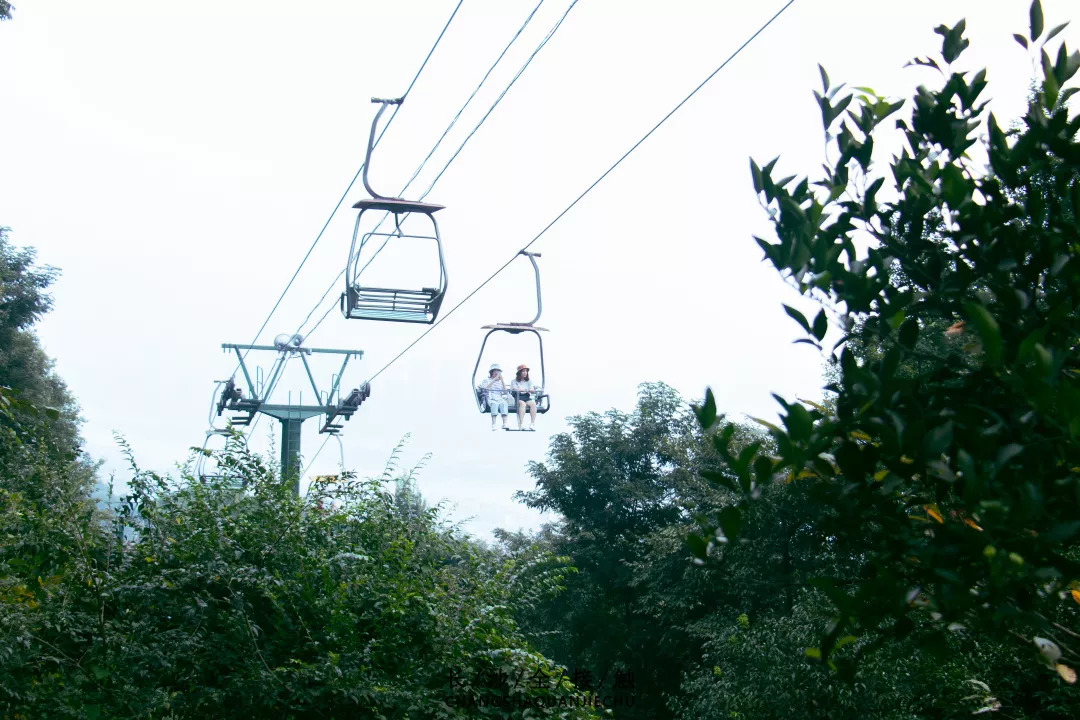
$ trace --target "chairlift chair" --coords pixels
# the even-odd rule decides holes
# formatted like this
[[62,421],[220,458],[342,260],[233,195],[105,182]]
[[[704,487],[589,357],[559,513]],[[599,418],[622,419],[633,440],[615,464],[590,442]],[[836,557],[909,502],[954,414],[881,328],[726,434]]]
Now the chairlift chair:
[[[205,483],[211,480],[215,481],[226,479],[227,475],[223,473],[219,461],[215,458],[213,462],[213,470],[208,472],[206,467],[208,458],[206,452],[221,453],[228,449],[230,439],[239,439],[247,448],[247,438],[241,434],[236,433],[230,428],[211,427],[206,433],[195,467],[195,474],[201,483]],[[220,451],[211,451],[209,446],[212,437],[223,437],[225,443]]]
[[[536,280],[537,308],[536,316],[528,323],[516,323],[510,322],[481,326],[489,332],[484,337],[472,377],[472,387],[479,411],[484,414],[490,413],[485,391],[479,387],[478,374],[487,340],[495,333],[503,332],[515,335],[523,333],[531,333],[536,336],[538,343],[540,370],[539,385],[543,391],[535,398],[537,413],[546,413],[550,408],[550,395],[546,392],[547,386],[544,362],[543,341],[540,333],[549,331],[534,324],[539,321],[542,310],[541,289],[539,271],[535,258],[540,257],[540,253],[530,253],[523,250],[518,254],[528,257],[533,267]],[[516,413],[520,392],[510,390],[514,400],[513,411]]]
[[[356,202],[352,207],[359,210],[345,270],[345,289],[340,302],[342,313],[347,319],[355,319],[432,324],[436,319],[447,288],[447,274],[441,239],[434,213],[445,208],[440,205],[387,197],[378,194],[370,186],[368,176],[377,125],[381,116],[388,106],[400,104],[403,99],[381,99],[373,98],[371,102],[382,104],[372,124],[363,171],[363,184],[372,198]],[[435,287],[407,288],[378,287],[361,283],[362,273],[387,243],[434,241],[439,267],[439,275]],[[367,211],[383,211],[394,215],[394,228],[389,231],[380,231],[381,223],[371,232],[361,232],[362,219]],[[402,227],[403,220],[415,215],[430,220],[431,230],[425,233],[405,232]]]

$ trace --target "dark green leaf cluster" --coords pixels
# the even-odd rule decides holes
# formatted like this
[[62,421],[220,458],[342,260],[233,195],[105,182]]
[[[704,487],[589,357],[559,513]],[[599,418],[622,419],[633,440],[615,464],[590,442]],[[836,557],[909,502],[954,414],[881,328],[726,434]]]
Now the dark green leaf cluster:
[[213,477],[172,481],[132,465],[131,493],[119,499],[108,522],[76,503],[34,499],[20,489],[5,490],[0,522],[0,627],[0,714],[31,717],[321,718],[592,717],[583,697],[550,661],[528,647],[513,618],[518,605],[557,591],[566,572],[564,560],[534,553],[508,557],[484,549],[445,526],[404,491],[384,493],[379,482],[343,477],[335,484],[319,484],[302,500],[258,457],[232,442]]
[[[879,646],[914,635],[928,617],[934,626],[1012,639],[1054,679],[1073,683],[1080,660],[1080,557],[1080,365],[1076,355],[1080,312],[1080,117],[1070,110],[1080,53],[1047,46],[1061,28],[1045,32],[1039,0],[1032,5],[1030,36],[1017,38],[1038,58],[1039,77],[1026,116],[1006,132],[987,110],[986,73],[954,70],[968,45],[963,24],[939,27],[942,54],[914,61],[939,72],[940,84],[919,88],[909,103],[887,101],[866,88],[834,87],[822,70],[823,92],[818,97],[831,158],[820,179],[772,179],[776,162],[751,166],[754,186],[773,219],[776,241],[756,239],[770,262],[824,308],[814,323],[788,308],[814,345],[822,344],[831,326],[840,333],[830,355],[838,370],[835,408],[782,400],[782,427],[770,426],[776,453],[730,447],[731,428],[717,433],[716,449],[731,471],[721,483],[739,495],[738,510],[725,506],[703,523],[704,537],[739,530],[758,490],[779,473],[805,486],[823,510],[818,527],[841,546],[864,553],[864,562],[854,578],[820,576],[814,585],[830,599],[834,615],[813,653],[836,668],[851,654],[843,639],[874,636]],[[885,164],[877,161],[872,144],[893,117],[905,147]]]
[[[616,675],[634,678],[633,688],[623,688],[615,715],[622,718],[665,718],[666,694],[679,686],[681,669],[694,657],[694,643],[688,643],[684,628],[658,624],[652,612],[642,612],[641,599],[648,588],[636,585],[634,564],[642,559],[651,536],[689,522],[688,499],[694,497],[691,485],[702,486],[694,471],[699,443],[694,419],[680,395],[664,384],[642,384],[634,412],[591,413],[569,419],[571,431],[553,437],[546,462],[529,465],[537,488],[518,497],[530,507],[559,513],[562,520],[533,539],[504,534],[504,545],[518,547],[534,539],[558,555],[569,556],[578,572],[566,578],[566,591],[521,615],[521,624],[544,653],[573,670],[588,673],[592,681],[612,694]],[[687,567],[683,532],[676,543],[677,560],[666,567],[677,576],[695,569]]]
[[[518,613],[520,625],[546,654],[568,667],[585,671],[612,693],[618,672],[635,680],[614,717],[693,720],[782,717],[796,710],[804,717],[904,720],[919,717],[963,717],[992,706],[1033,718],[1069,717],[1057,676],[1045,677],[1005,644],[984,635],[950,632],[941,647],[923,647],[918,638],[936,633],[936,623],[923,611],[913,635],[873,652],[879,634],[843,635],[837,641],[846,656],[859,658],[846,679],[829,672],[804,651],[819,639],[819,620],[830,607],[829,593],[857,587],[867,561],[867,551],[844,544],[828,530],[839,519],[829,504],[819,499],[811,483],[778,475],[752,487],[753,502],[738,506],[742,491],[737,472],[714,451],[712,435],[697,428],[684,403],[672,388],[652,383],[641,387],[638,406],[631,414],[614,411],[571,418],[571,432],[554,438],[547,461],[533,466],[537,489],[522,496],[529,504],[559,511],[562,520],[530,538],[520,533],[501,533],[502,544],[515,553],[534,543],[571,558],[579,572],[566,578],[564,592],[544,598]],[[777,447],[763,431],[734,424],[727,444],[735,461],[754,452],[777,453]],[[721,527],[707,537],[692,534],[699,524],[719,514]],[[708,398],[696,409],[702,419],[717,419],[716,401]],[[815,578],[831,578],[828,588],[814,587]]]
[[47,292],[57,275],[55,268],[35,266],[35,253],[30,249],[17,249],[10,244],[7,228],[0,227],[0,476],[6,485],[27,481],[40,465],[65,467],[61,474],[63,491],[83,496],[94,482],[95,465],[81,453],[79,408],[63,381],[56,375],[33,330],[33,326],[51,307],[52,301]]

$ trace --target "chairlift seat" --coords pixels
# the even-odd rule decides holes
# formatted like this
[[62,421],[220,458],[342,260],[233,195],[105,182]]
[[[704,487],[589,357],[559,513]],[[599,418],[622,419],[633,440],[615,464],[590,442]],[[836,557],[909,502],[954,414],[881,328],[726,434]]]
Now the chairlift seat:
[[518,333],[526,331],[537,331],[548,332],[548,329],[527,323],[498,323],[494,324],[481,326],[481,329],[492,330],[501,330],[513,333]]
[[371,198],[358,201],[351,207],[361,210],[381,210],[397,214],[411,213],[416,212],[429,215],[446,208],[442,205],[417,202],[394,198]]
[[350,319],[359,319],[431,324],[438,314],[444,295],[442,290],[431,288],[415,290],[371,287],[352,285],[342,297],[341,308],[346,317]]
[[[478,386],[475,390],[478,406],[482,414],[490,414],[490,409],[487,403],[486,391]],[[537,405],[537,413],[540,414],[546,413],[550,408],[550,397],[545,391],[535,398]],[[512,415],[516,415],[520,392],[518,391],[509,390],[508,392],[513,395],[513,400],[508,403],[508,414]],[[526,407],[526,414],[529,412]]]

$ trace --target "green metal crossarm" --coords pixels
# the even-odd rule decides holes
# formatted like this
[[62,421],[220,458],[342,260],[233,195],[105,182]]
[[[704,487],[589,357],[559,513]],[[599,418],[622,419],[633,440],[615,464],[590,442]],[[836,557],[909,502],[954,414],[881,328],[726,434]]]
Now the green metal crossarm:
[[[228,343],[222,345],[223,350],[234,350],[249,390],[249,398],[228,402],[228,410],[249,412],[248,418],[239,419],[236,424],[248,424],[257,412],[277,419],[282,425],[281,464],[283,476],[294,476],[294,491],[299,493],[301,427],[305,420],[324,414],[327,419],[319,433],[338,434],[342,427],[335,419],[349,420],[370,392],[366,383],[356,391],[360,393],[358,402],[346,404],[340,397],[340,383],[350,359],[363,357],[363,351],[328,348],[306,348],[291,344],[281,347],[274,345],[244,345]],[[299,354],[312,389],[317,399],[324,400],[325,404],[313,405],[271,403],[267,402],[285,368],[286,359]],[[339,373],[333,376],[330,392],[324,399],[315,380],[307,358],[314,353],[344,355]],[[245,356],[249,350],[273,351],[278,354],[264,387],[264,397],[260,397],[246,365]]]

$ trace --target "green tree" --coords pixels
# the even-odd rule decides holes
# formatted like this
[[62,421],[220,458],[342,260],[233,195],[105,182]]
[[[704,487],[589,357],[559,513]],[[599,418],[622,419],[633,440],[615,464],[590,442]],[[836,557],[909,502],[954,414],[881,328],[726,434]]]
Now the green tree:
[[[1050,47],[1062,26],[1047,31],[1039,2],[1034,2],[1029,33],[1015,38],[1038,62],[1037,93],[1015,130],[1004,131],[986,107],[986,71],[964,73],[956,67],[968,44],[964,23],[936,28],[943,40],[940,56],[913,61],[940,73],[939,86],[919,88],[910,103],[887,101],[866,88],[834,87],[823,69],[820,103],[831,159],[820,179],[774,178],[775,162],[751,168],[755,187],[773,218],[777,242],[757,239],[768,260],[824,308],[812,321],[789,308],[812,344],[820,345],[832,325],[844,334],[831,356],[839,369],[835,409],[781,400],[783,427],[770,428],[778,451],[737,456],[725,446],[734,429],[718,433],[716,446],[731,467],[741,510],[727,513],[727,525],[741,525],[758,489],[780,472],[799,479],[825,509],[818,526],[841,546],[862,551],[864,562],[853,582],[822,574],[811,582],[830,599],[833,616],[811,656],[852,675],[851,659],[870,647],[844,638],[874,638],[872,646],[887,646],[915,636],[928,651],[948,647],[950,632],[1016,641],[1014,653],[1047,666],[1032,684],[1062,682],[1045,706],[1077,710],[1074,667],[1080,662],[1080,567],[1076,544],[1080,527],[1080,367],[1077,363],[1077,310],[1080,305],[1080,142],[1080,120],[1068,108],[1080,54]],[[875,160],[875,138],[900,111],[904,149],[883,166]],[[720,526],[730,537],[723,514],[703,523],[704,541]],[[712,427],[708,396],[699,419]]]
[[[18,250],[9,243],[9,229],[0,227],[0,387],[5,387],[7,428],[21,427],[21,440],[0,446],[0,466],[7,466],[7,474],[18,474],[12,458],[22,443],[38,443],[41,448],[47,447],[55,454],[66,456],[77,455],[81,444],[78,429],[80,422],[78,405],[64,383],[53,370],[53,364],[41,347],[32,327],[52,308],[52,301],[47,292],[58,273],[54,268],[35,266],[35,252],[29,248]],[[83,479],[89,482],[91,473],[83,472]]]
[[[640,385],[637,407],[631,414],[614,410],[569,418],[571,431],[552,438],[546,462],[529,464],[537,488],[518,496],[529,507],[560,513],[561,519],[555,528],[549,528],[539,539],[557,555],[570,557],[578,573],[567,577],[565,591],[521,621],[541,650],[599,686],[601,695],[614,692],[616,675],[622,679],[621,697],[632,695],[632,706],[615,709],[618,717],[666,718],[665,693],[677,688],[687,649],[680,644],[681,630],[660,631],[650,614],[639,608],[643,588],[635,587],[633,562],[640,559],[647,537],[688,517],[683,502],[690,484],[699,484],[694,469],[699,434],[686,404],[673,389],[660,383]],[[521,538],[503,537],[521,544]]]

